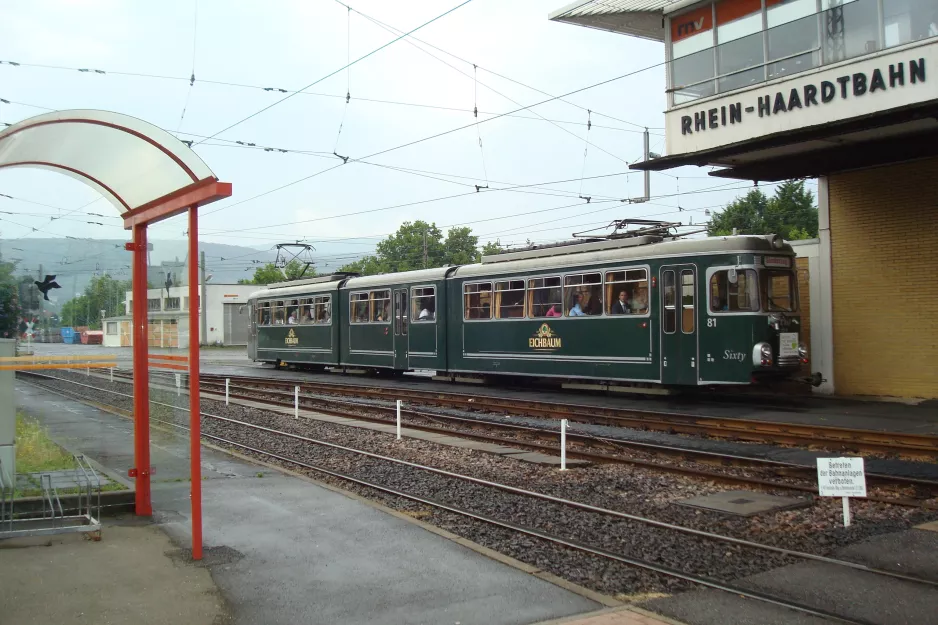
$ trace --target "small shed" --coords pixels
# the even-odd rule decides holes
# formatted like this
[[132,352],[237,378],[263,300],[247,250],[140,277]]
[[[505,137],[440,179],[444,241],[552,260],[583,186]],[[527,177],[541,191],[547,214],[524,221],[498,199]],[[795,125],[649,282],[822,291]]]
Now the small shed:
[[81,333],[81,344],[95,344],[99,345],[103,343],[104,334],[103,331],[97,330],[86,330]]

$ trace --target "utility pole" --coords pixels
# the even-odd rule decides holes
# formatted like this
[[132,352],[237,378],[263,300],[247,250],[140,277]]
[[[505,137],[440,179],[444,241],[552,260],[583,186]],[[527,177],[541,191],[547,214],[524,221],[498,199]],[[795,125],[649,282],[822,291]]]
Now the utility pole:
[[[200,316],[200,337],[199,344],[202,345],[206,343],[207,337],[207,315],[206,281],[205,252],[201,250],[200,255],[200,297],[201,303],[206,305],[201,307]],[[199,301],[194,304],[199,307]],[[192,301],[189,306],[193,306]]]
[[[646,128],[643,134],[644,160],[647,163],[650,159],[650,141],[648,128]],[[646,169],[644,172],[644,193],[643,197],[646,201],[650,199],[650,170]]]
[[[40,335],[42,332],[44,321],[44,314],[43,316],[44,308],[43,303],[44,297],[39,296],[37,294],[39,313],[39,323]],[[39,270],[38,281],[43,282],[43,267],[40,263]],[[31,288],[33,285],[30,285]],[[37,291],[38,294],[38,288]]]
[[426,269],[428,263],[427,240],[427,228],[425,227],[423,239],[423,268]]

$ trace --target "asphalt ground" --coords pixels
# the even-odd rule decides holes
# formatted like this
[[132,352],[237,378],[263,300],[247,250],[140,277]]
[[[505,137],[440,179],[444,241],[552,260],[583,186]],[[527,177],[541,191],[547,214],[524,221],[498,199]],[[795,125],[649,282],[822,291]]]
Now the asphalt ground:
[[[322,486],[203,448],[203,522],[207,564],[235,623],[397,623],[524,624],[583,613],[600,607],[593,601],[487,557],[399,517]],[[20,382],[15,390],[18,405],[48,427],[51,437],[72,450],[84,453],[113,472],[124,474],[132,464],[132,422]],[[154,521],[179,544],[190,543],[188,437],[152,430],[152,445]]]

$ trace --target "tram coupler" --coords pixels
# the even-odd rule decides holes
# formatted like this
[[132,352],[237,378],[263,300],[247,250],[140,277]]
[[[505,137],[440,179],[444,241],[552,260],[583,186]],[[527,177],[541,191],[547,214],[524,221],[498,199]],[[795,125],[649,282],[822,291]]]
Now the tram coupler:
[[809,384],[814,387],[819,387],[822,383],[827,382],[827,379],[823,377],[820,372],[815,372],[809,376],[794,378],[797,382]]

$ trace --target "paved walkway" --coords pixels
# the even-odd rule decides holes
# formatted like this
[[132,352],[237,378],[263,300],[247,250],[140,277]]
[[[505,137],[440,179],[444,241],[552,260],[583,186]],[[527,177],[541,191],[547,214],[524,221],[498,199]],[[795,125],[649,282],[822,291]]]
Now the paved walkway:
[[[204,449],[203,461],[204,525],[211,572],[230,608],[234,623],[296,624],[445,623],[498,625],[525,624],[591,611],[601,607],[595,602],[499,562],[370,505],[309,482]],[[17,383],[17,404],[48,427],[53,439],[124,475],[132,460],[131,422],[26,384]],[[188,439],[153,431],[153,499],[156,519],[168,534],[182,544],[189,544]]]
[[94,624],[177,625],[222,625],[229,622],[225,603],[206,568],[185,564],[181,558],[173,556],[179,553],[166,534],[152,527],[141,526],[131,527],[110,524],[104,529],[105,540],[92,542],[76,534],[41,539],[0,541],[0,625],[39,625],[85,623]]

